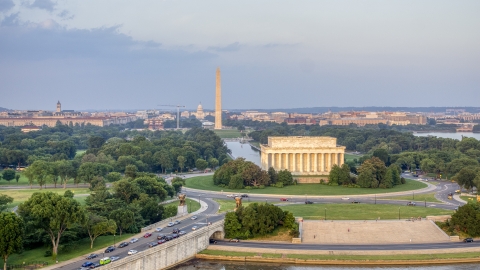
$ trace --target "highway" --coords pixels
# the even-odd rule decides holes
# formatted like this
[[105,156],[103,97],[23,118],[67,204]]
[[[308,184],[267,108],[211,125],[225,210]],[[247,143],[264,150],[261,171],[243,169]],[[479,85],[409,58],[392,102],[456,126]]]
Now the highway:
[[[157,241],[157,234],[171,234],[174,228],[186,231],[188,233],[192,231],[192,226],[196,226],[200,227],[207,226],[208,222],[214,222],[222,219],[224,215],[216,215],[218,208],[218,204],[210,199],[201,198],[206,204],[207,202],[208,207],[205,211],[196,216],[199,218],[195,220],[189,218],[185,219],[178,219],[181,223],[178,225],[171,227],[164,227],[161,232],[156,232],[155,228],[151,230],[152,236],[147,238],[143,237],[144,233],[134,236],[139,239],[137,243],[130,244],[126,247],[122,248],[117,248],[113,252],[107,253],[96,253],[100,255],[92,260],[87,260],[84,258],[79,259],[69,264],[60,266],[54,269],[82,269],[82,264],[87,261],[98,263],[101,258],[108,257],[117,256],[121,258],[128,256],[127,252],[132,249],[141,252],[149,248],[148,243],[155,241]],[[176,221],[175,217],[169,220]],[[121,243],[117,241],[116,246]],[[126,242],[131,241],[128,238]],[[89,255],[86,253],[85,257]]]

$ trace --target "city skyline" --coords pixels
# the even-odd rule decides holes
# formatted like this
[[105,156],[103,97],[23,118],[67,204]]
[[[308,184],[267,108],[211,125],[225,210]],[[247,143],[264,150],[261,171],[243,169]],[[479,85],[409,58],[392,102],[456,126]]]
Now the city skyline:
[[0,91],[2,95],[0,107],[23,110],[30,109],[48,110],[52,108],[52,100],[61,100],[66,108],[78,110],[117,110],[156,109],[158,104],[182,104],[194,109],[201,101],[206,110],[214,109],[215,81],[213,71],[218,66],[222,66],[222,101],[224,109],[269,109],[317,107],[362,107],[366,106],[439,107],[477,106],[480,95],[480,70],[479,33],[480,19],[477,15],[480,5],[478,1],[390,1],[386,3],[375,1],[298,1],[294,4],[280,1],[273,6],[270,2],[223,2],[218,0],[173,2],[167,1],[112,2],[35,0],[7,0],[0,3]]

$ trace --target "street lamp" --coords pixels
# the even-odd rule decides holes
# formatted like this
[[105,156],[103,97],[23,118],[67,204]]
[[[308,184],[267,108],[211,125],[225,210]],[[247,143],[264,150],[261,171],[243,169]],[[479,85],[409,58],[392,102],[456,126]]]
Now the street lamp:
[[265,198],[266,204],[268,204],[267,198],[266,200]]
[[399,209],[399,214],[398,218],[400,221],[400,206]]
[[426,207],[426,197],[425,199],[425,209]]
[[116,236],[114,232],[114,245],[113,245],[115,248],[115,236]]
[[412,190],[412,198],[414,201],[414,192]]
[[326,211],[327,209],[325,207],[325,212],[324,219],[326,222]]
[[375,196],[375,205],[376,203],[376,194],[374,194]]

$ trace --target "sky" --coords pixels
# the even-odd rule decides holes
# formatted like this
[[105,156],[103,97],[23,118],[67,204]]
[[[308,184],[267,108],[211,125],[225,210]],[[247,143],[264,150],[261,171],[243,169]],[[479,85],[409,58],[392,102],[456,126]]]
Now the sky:
[[59,99],[63,109],[80,110],[117,110],[168,109],[158,105],[183,105],[192,110],[201,102],[205,110],[214,110],[215,94],[215,69],[220,66],[222,74],[222,109],[262,109],[349,106],[480,106],[480,0],[448,0],[294,0],[162,0],[0,0],[0,107],[22,110],[54,110]]

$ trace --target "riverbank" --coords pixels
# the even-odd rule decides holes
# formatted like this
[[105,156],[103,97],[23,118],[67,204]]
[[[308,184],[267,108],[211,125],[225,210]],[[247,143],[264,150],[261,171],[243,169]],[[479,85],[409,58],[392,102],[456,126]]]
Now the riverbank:
[[[473,248],[470,252],[448,253],[407,254],[377,255],[350,255],[348,251],[321,251],[326,254],[302,254],[297,252],[308,252],[300,250],[288,250],[288,253],[272,253],[255,252],[257,249],[248,248],[254,252],[226,251],[214,250],[208,249],[196,255],[196,259],[219,261],[246,262],[283,264],[300,265],[395,265],[423,265],[446,264],[471,263],[480,263],[480,257],[478,252],[480,248]],[[432,252],[432,250],[425,250],[425,252]],[[392,251],[401,253],[403,251]],[[276,250],[278,252],[282,250]]]

